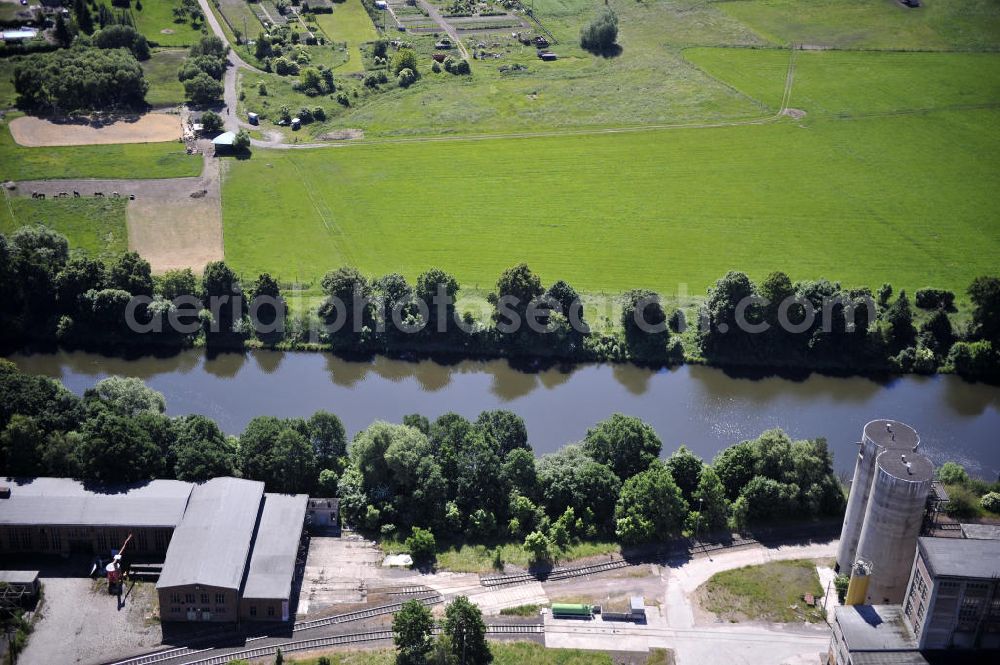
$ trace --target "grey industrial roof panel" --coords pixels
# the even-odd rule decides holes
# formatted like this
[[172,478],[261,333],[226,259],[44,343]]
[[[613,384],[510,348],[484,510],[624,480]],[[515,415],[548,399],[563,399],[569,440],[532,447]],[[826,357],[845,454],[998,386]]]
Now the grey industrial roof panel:
[[7,480],[0,484],[10,488],[10,497],[0,499],[0,524],[7,525],[109,526],[132,527],[175,527],[182,518],[192,487],[191,483],[173,480],[155,480],[140,484],[112,486],[92,486],[67,478],[43,478]]
[[879,454],[877,458],[877,465],[894,478],[910,482],[925,482],[933,479],[934,471],[932,462],[925,455],[908,451],[903,452],[898,450],[887,450]]
[[292,495],[268,493],[264,495],[264,505],[253,546],[249,569],[242,596],[251,599],[287,599],[290,595],[299,544],[303,527],[308,498],[305,494]]
[[901,650],[917,649],[917,639],[904,623],[901,605],[850,605],[836,608],[835,613],[837,622],[843,632],[847,647],[852,652],[857,651]]
[[906,448],[912,451],[919,445],[919,435],[912,427],[899,421],[887,419],[869,421],[864,428],[865,437],[885,449],[899,449]]
[[938,538],[920,537],[918,541],[918,549],[933,576],[962,577],[984,579],[1000,577],[1000,540],[958,538]]
[[210,480],[193,488],[185,515],[173,533],[157,588],[164,588],[196,584],[238,590],[242,580],[263,496],[264,483],[227,477]]
[[962,523],[961,528],[964,538],[975,539],[1000,540],[1000,525],[996,524],[986,524]]

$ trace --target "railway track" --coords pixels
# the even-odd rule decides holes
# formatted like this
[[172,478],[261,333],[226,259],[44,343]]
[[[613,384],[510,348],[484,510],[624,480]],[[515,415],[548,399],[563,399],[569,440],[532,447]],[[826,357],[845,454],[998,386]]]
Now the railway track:
[[[225,665],[231,661],[240,659],[249,660],[274,656],[279,647],[283,654],[340,646],[371,642],[393,640],[392,630],[380,630],[361,633],[357,633],[275,644],[210,656],[205,658],[184,661],[184,665]],[[540,624],[512,624],[508,625],[488,625],[486,631],[488,635],[523,635],[544,633],[544,626]],[[434,634],[440,633],[440,629],[435,627]]]
[[[400,610],[403,605],[403,601],[343,614],[311,620],[296,622],[293,627],[293,632],[308,630],[343,623],[358,621],[388,614],[392,614]],[[434,591],[423,597],[414,598],[426,606],[436,605],[443,602],[443,597]]]
[[[293,626],[293,633],[301,632],[334,625],[355,622],[395,613],[402,607],[402,601],[375,607],[313,620],[296,622]],[[108,665],[155,665],[159,663],[172,662],[182,658],[213,650],[214,647],[195,648],[189,647],[179,647],[146,654],[114,662]],[[443,602],[443,598],[435,592],[428,593],[427,589],[423,588],[424,597],[416,599],[426,606],[436,605]],[[268,635],[249,635],[245,641],[249,642],[266,638]]]
[[634,565],[623,559],[616,559],[611,561],[588,565],[571,567],[553,568],[548,574],[543,576],[530,573],[522,573],[511,575],[494,575],[482,577],[480,581],[483,586],[490,587],[496,587],[527,583],[537,581],[556,581],[624,568]]
[[[581,566],[553,568],[547,575],[530,573],[519,573],[511,575],[490,575],[481,577],[480,582],[484,587],[498,587],[528,583],[536,581],[557,581],[594,574],[641,564],[633,564],[624,559],[616,559],[611,561]],[[745,546],[760,544],[757,539],[750,537],[739,537],[725,543],[716,543],[694,542],[686,549],[690,553],[702,553],[732,549]]]

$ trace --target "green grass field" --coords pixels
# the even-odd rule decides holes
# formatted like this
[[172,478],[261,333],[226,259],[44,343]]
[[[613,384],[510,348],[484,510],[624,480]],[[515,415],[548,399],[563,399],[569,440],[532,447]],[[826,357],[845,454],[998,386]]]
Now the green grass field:
[[126,200],[82,198],[36,200],[27,198],[5,196],[0,211],[0,233],[9,234],[22,226],[42,224],[60,232],[69,239],[71,248],[79,248],[94,257],[107,259],[118,255],[127,250],[127,236],[125,216]]
[[780,44],[794,43],[848,49],[955,50],[995,49],[1000,47],[1000,3],[995,0],[922,0],[920,9],[908,9],[891,0],[737,0],[716,4],[718,8],[744,23],[772,42]]
[[141,63],[145,77],[149,84],[149,89],[146,95],[146,101],[153,107],[178,105],[185,101],[185,92],[183,86],[177,77],[177,72],[188,51],[184,49],[162,49],[154,52],[150,59]]
[[[995,270],[1000,261],[997,190],[1000,185],[1000,110],[994,107],[954,110],[948,100],[956,94],[976,105],[1000,101],[991,83],[1000,55],[917,55],[913,66],[924,72],[931,57],[944,59],[929,68],[925,92],[908,91],[905,83],[888,85],[898,74],[895,60],[880,84],[875,73],[885,54],[801,53],[791,104],[822,109],[799,121],[784,120],[768,124],[522,139],[362,145],[323,151],[257,151],[251,160],[235,163],[224,187],[224,218],[227,260],[246,274],[268,271],[286,280],[312,281],[336,266],[350,263],[373,275],[398,270],[410,277],[431,266],[443,266],[469,286],[490,287],[502,269],[524,259],[549,282],[562,278],[588,292],[647,286],[674,294],[682,284],[696,296],[731,268],[742,269],[758,279],[779,268],[797,279],[825,277],[853,285],[877,285],[886,280],[909,290],[930,284],[962,291],[975,276]],[[745,50],[714,56],[696,52],[696,59],[732,74],[733,85],[771,106],[778,87],[768,78],[738,74],[750,66],[732,57],[760,58],[783,83],[784,71],[772,64],[788,54]],[[855,118],[835,114],[856,109]]]
[[758,620],[773,622],[823,622],[822,609],[806,607],[803,601],[803,594],[811,593],[818,599],[823,592],[816,569],[815,562],[805,559],[775,562],[754,566],[749,566],[717,573],[698,589],[698,597],[704,608],[729,621]]
[[165,47],[178,46],[187,46],[196,42],[204,34],[209,34],[193,28],[189,22],[176,22],[173,13],[173,9],[180,6],[179,0],[143,0],[142,9],[138,10],[134,1],[132,3],[131,12],[138,30],[152,43]]
[[20,59],[20,57],[0,58],[0,108],[5,109],[14,107],[16,103],[16,93],[14,87],[13,76],[14,68]]
[[194,176],[201,172],[202,158],[186,155],[183,144],[176,142],[63,147],[31,148],[15,144],[5,120],[0,122],[0,180],[62,179],[77,178],[162,178]]
[[320,28],[330,41],[339,42],[344,42],[348,44],[349,57],[347,62],[341,66],[339,71],[346,72],[364,71],[359,44],[377,39],[378,35],[370,18],[359,0],[347,0],[343,2],[333,4],[333,14],[315,14],[316,21]]

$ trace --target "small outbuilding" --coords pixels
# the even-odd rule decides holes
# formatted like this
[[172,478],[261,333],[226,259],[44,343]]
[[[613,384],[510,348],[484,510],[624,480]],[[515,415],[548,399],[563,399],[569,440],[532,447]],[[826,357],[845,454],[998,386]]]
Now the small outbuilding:
[[225,132],[212,139],[212,143],[216,154],[224,153],[233,151],[236,137],[235,132]]
[[632,596],[630,599],[630,616],[632,620],[644,621],[646,617],[644,599],[642,596]]
[[538,57],[543,61],[550,62],[548,61],[553,61],[557,60],[557,55],[554,53],[546,51],[538,53]]
[[248,112],[248,120],[250,124],[255,125],[259,125],[259,115],[254,112]]
[[4,585],[4,589],[3,593],[29,599],[33,599],[38,596],[40,588],[39,577],[39,571],[5,570],[0,572],[0,585]]
[[300,129],[301,125],[301,119],[297,117],[293,117],[291,120],[291,129],[296,130]]

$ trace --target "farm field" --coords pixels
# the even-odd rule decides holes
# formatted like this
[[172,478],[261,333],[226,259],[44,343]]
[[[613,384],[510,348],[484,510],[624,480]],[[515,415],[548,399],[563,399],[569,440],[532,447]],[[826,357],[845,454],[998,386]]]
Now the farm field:
[[956,50],[994,49],[1000,46],[1000,3],[995,0],[922,0],[918,10],[907,9],[893,0],[730,0],[715,4],[719,9],[744,23],[769,40],[782,45],[792,43],[847,49]]
[[[548,282],[561,278],[589,292],[649,286],[672,295],[683,284],[695,296],[730,269],[743,269],[758,279],[779,268],[796,279],[825,277],[853,285],[877,285],[885,281],[910,290],[930,284],[962,291],[974,277],[1000,265],[997,189],[1000,185],[1000,96],[991,83],[1000,56],[941,55],[921,94],[877,78],[875,63],[883,54],[801,53],[790,105],[825,108],[798,121],[544,138],[371,144],[319,151],[256,151],[253,159],[234,163],[223,189],[226,259],[245,274],[267,271],[287,281],[315,282],[326,271],[346,263],[373,274],[399,271],[411,278],[429,266],[444,266],[470,287],[489,288],[503,269],[524,259]],[[693,55],[734,87],[747,110],[759,113],[750,97],[771,106],[780,87],[765,76],[748,76],[749,63],[729,54],[697,53]],[[739,51],[744,59],[759,58],[780,77],[784,71],[768,63],[783,52]],[[949,97],[960,93],[984,108],[954,109]],[[888,67],[881,75],[890,80],[900,75],[899,67]],[[912,65],[922,72],[930,56],[921,55]],[[832,68],[840,72],[824,84]]]
[[15,116],[9,115],[0,124],[0,180],[11,180],[90,178],[167,178],[199,175],[202,165],[201,159],[186,155],[183,144],[176,142],[33,148],[18,146],[10,133],[8,123]]
[[126,221],[125,217],[126,201],[122,199],[71,198],[38,200],[19,197],[5,197],[0,214],[0,233],[9,234],[22,226],[43,224],[65,235],[69,240],[71,248],[79,248],[92,257],[111,258],[127,250]]
[[150,59],[140,63],[143,69],[145,78],[149,83],[149,89],[146,95],[146,101],[153,107],[169,106],[181,104],[185,101],[185,94],[183,86],[177,77],[177,72],[188,51],[182,49],[164,49],[153,52]]

